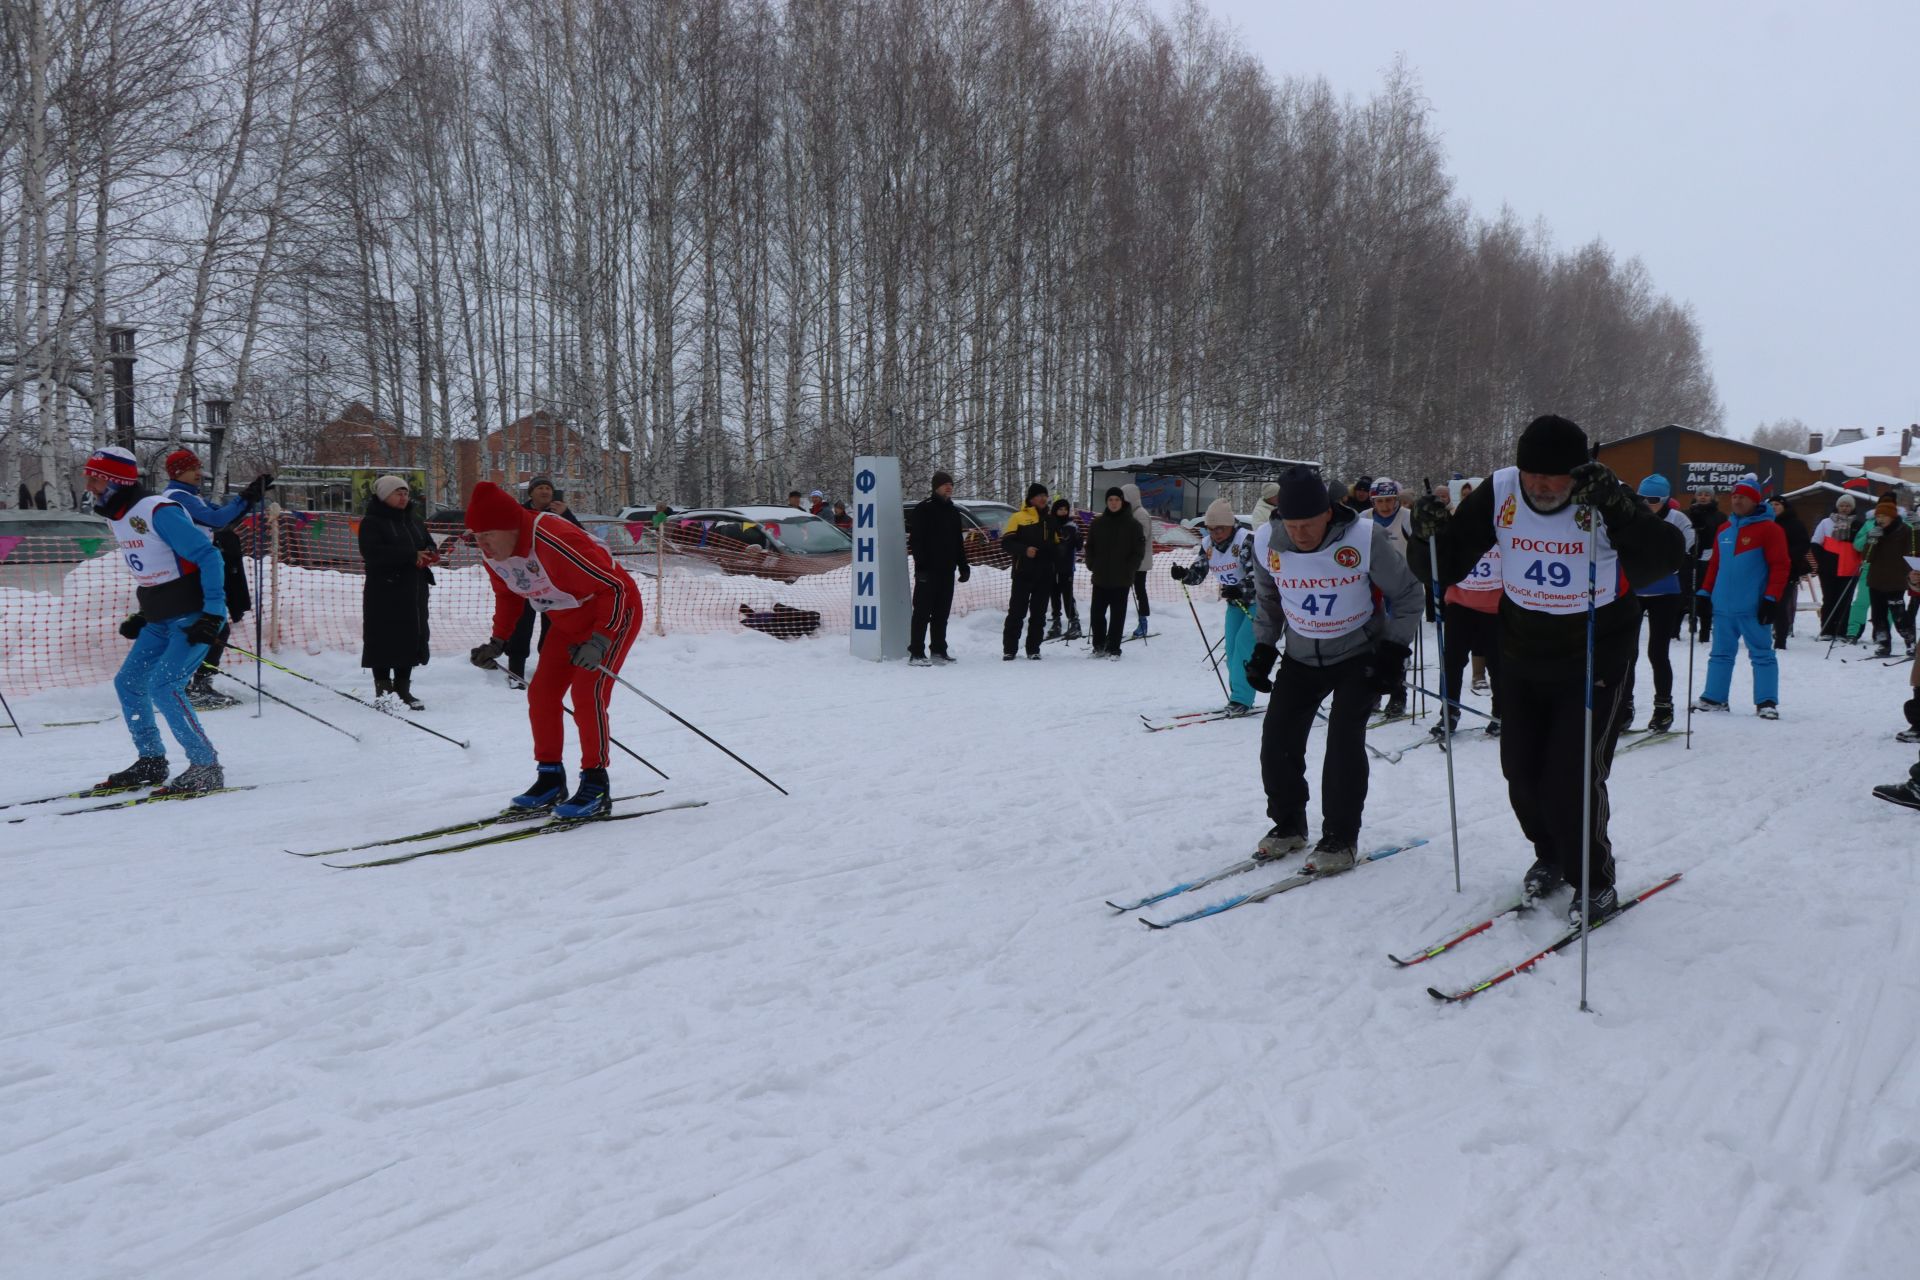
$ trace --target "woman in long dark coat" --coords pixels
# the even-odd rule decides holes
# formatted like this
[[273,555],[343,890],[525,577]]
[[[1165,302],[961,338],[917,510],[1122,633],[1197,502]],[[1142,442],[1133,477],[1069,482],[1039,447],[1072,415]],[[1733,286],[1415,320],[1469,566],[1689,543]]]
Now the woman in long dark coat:
[[379,477],[360,524],[358,546],[365,565],[362,666],[374,671],[377,697],[396,696],[412,710],[425,709],[409,688],[412,669],[429,661],[428,595],[434,579],[430,568],[439,558],[423,525],[411,509],[408,485],[398,476]]

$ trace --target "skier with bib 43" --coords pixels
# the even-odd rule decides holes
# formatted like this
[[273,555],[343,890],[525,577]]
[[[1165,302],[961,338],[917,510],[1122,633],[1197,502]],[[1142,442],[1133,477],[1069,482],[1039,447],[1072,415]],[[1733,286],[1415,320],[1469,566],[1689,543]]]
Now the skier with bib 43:
[[[528,687],[529,711],[537,769],[535,783],[510,803],[520,809],[551,809],[557,818],[580,819],[602,816],[612,807],[607,767],[610,732],[608,706],[614,682],[600,667],[617,673],[640,630],[642,611],[639,589],[630,577],[588,533],[553,512],[529,512],[497,485],[483,480],[474,487],[465,515],[489,571],[496,603],[491,638],[471,651],[471,660],[482,669],[496,666],[526,605],[553,620],[541,643],[541,660]],[[571,691],[581,756],[580,785],[569,799],[563,762],[564,730],[563,695]],[[554,657],[562,651],[572,660],[564,664]]]
[[[1253,559],[1258,604],[1253,621],[1255,645],[1244,674],[1252,688],[1272,694],[1262,729],[1261,772],[1272,827],[1259,843],[1257,856],[1270,859],[1305,847],[1307,840],[1306,744],[1318,707],[1332,694],[1322,774],[1322,835],[1307,864],[1323,874],[1353,867],[1369,778],[1365,733],[1375,699],[1400,688],[1420,616],[1422,588],[1379,525],[1344,506],[1335,506],[1321,477],[1308,467],[1296,466],[1283,473],[1274,516],[1254,534]],[[1271,676],[1284,627],[1285,660]]]
[[[1533,896],[1581,881],[1583,788],[1592,788],[1590,918],[1600,920],[1617,908],[1606,783],[1619,731],[1628,671],[1635,661],[1642,606],[1632,592],[1679,570],[1687,558],[1683,535],[1589,455],[1587,437],[1577,423],[1551,414],[1534,419],[1519,438],[1515,465],[1498,471],[1450,513],[1437,497],[1422,497],[1413,512],[1409,559],[1414,573],[1430,577],[1435,552],[1443,585],[1464,579],[1490,548],[1499,547],[1501,576],[1499,692],[1502,718],[1501,761],[1515,815],[1536,856],[1524,882]],[[1590,589],[1592,609],[1592,777],[1584,779]],[[1582,919],[1578,891],[1569,917]]]

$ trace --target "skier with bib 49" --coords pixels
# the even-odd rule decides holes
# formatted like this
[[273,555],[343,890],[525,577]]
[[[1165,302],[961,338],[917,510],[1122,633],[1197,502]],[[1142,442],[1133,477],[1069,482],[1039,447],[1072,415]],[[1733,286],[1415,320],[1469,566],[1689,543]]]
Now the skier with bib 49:
[[[109,776],[100,788],[126,788],[164,783],[163,793],[205,792],[225,787],[224,772],[187,696],[187,686],[227,624],[222,554],[177,501],[149,493],[140,485],[137,459],[123,448],[107,447],[92,453],[85,466],[85,482],[96,512],[106,518],[137,586],[138,611],[121,623],[120,634],[135,642],[115,678],[116,691],[139,757],[132,766]],[[187,755],[190,767],[168,782],[165,749],[155,717],[156,706]]]
[[[610,730],[608,707],[614,681],[597,667],[618,672],[641,627],[642,609],[638,587],[601,544],[554,512],[529,512],[498,486],[484,480],[475,486],[466,508],[466,520],[489,570],[496,603],[491,638],[470,653],[476,667],[494,667],[527,604],[553,621],[541,644],[541,660],[527,689],[537,771],[534,784],[510,802],[516,809],[552,809],[556,818],[581,819],[604,815],[612,807],[607,767]],[[564,722],[562,699],[571,691],[582,759],[579,787],[569,799],[563,762]],[[556,660],[563,651],[571,663]]]
[[[1536,856],[1524,880],[1533,896],[1581,882],[1583,836],[1577,816],[1591,787],[1590,918],[1601,919],[1617,908],[1606,783],[1618,735],[1628,671],[1635,661],[1642,606],[1631,592],[1679,570],[1686,560],[1685,543],[1678,529],[1654,512],[1603,465],[1590,460],[1585,431],[1568,419],[1548,414],[1535,419],[1520,436],[1515,465],[1498,471],[1450,513],[1436,497],[1423,497],[1413,511],[1409,558],[1414,573],[1430,577],[1436,550],[1441,583],[1452,584],[1466,577],[1490,547],[1499,547],[1502,594],[1500,620],[1501,761],[1515,815]],[[1593,774],[1583,780],[1589,631],[1589,555],[1592,559]],[[1582,918],[1577,889],[1569,918]]]
[[[1272,694],[1262,729],[1261,772],[1272,827],[1259,843],[1257,857],[1272,858],[1306,847],[1307,837],[1306,743],[1320,704],[1332,695],[1322,775],[1322,835],[1307,864],[1323,874],[1353,867],[1369,778],[1365,733],[1375,699],[1400,688],[1420,616],[1422,588],[1379,524],[1334,503],[1321,477],[1309,468],[1296,465],[1283,474],[1274,516],[1254,534],[1253,556],[1258,604],[1254,620],[1255,647],[1244,672],[1251,688]],[[1271,677],[1284,627],[1286,658]]]

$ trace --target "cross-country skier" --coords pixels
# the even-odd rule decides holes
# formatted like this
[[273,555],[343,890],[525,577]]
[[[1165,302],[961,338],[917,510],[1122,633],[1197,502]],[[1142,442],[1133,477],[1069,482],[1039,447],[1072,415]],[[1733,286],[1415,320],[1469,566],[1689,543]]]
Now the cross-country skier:
[[[1496,544],[1501,552],[1501,759],[1513,810],[1536,855],[1524,883],[1534,895],[1581,881],[1583,836],[1578,820],[1587,786],[1592,788],[1590,916],[1599,919],[1617,908],[1606,783],[1619,730],[1626,671],[1635,660],[1640,607],[1630,590],[1680,570],[1686,558],[1684,541],[1676,528],[1657,516],[1603,465],[1589,460],[1587,434],[1569,419],[1549,414],[1535,419],[1520,436],[1514,466],[1501,469],[1450,513],[1437,498],[1425,497],[1415,507],[1409,560],[1415,574],[1429,575],[1433,542],[1442,583],[1458,582]],[[1593,775],[1583,780],[1585,708],[1590,696],[1593,708]],[[1593,687],[1586,688],[1590,552],[1593,556]],[[1570,918],[1581,918],[1577,890]]]
[[[1485,730],[1488,737],[1498,737],[1501,731],[1499,610],[1503,592],[1498,545],[1488,551],[1464,578],[1444,590],[1444,642],[1445,694],[1452,703],[1462,701],[1462,683],[1470,655],[1496,677],[1490,687],[1492,711]],[[1443,742],[1458,730],[1459,714],[1457,707],[1443,707],[1444,720],[1429,731]],[[1436,488],[1435,498],[1445,503],[1445,492]]]
[[1727,711],[1739,643],[1745,641],[1751,665],[1756,713],[1764,719],[1778,720],[1778,660],[1773,648],[1773,621],[1783,596],[1789,570],[1786,538],[1765,502],[1758,477],[1748,473],[1732,488],[1732,514],[1717,530],[1710,559],[1696,596],[1709,598],[1721,629],[1712,642],[1703,694],[1695,703],[1695,711]]
[[[109,776],[101,786],[121,788],[165,783],[164,793],[202,792],[225,787],[224,772],[186,694],[187,685],[226,624],[222,555],[176,500],[147,492],[140,484],[137,460],[127,450],[109,446],[92,453],[85,466],[85,483],[96,512],[107,519],[136,585],[138,610],[120,625],[120,634],[135,642],[115,678],[115,688],[139,757],[132,766]],[[165,749],[155,717],[157,708],[188,757],[189,766],[168,782]]]
[[1253,687],[1247,683],[1245,667],[1254,647],[1253,610],[1256,606],[1252,532],[1240,528],[1230,506],[1224,499],[1214,499],[1203,516],[1207,533],[1190,567],[1172,566],[1169,571],[1174,581],[1197,586],[1213,571],[1224,606],[1224,655],[1229,676],[1230,699],[1225,710],[1229,716],[1238,717],[1251,713],[1254,699]]
[[[641,627],[642,607],[638,586],[602,546],[578,526],[553,513],[528,511],[497,485],[483,480],[474,486],[465,518],[490,573],[496,603],[490,639],[470,652],[475,666],[494,667],[526,604],[553,621],[541,643],[540,660],[527,690],[537,774],[533,784],[510,802],[520,809],[552,808],[556,817],[575,819],[604,815],[612,806],[607,770],[610,729],[608,707],[614,681],[596,667],[618,672]],[[564,747],[563,697],[571,691],[581,759],[580,784],[569,799],[562,756]],[[556,659],[564,651],[571,664]]]
[[232,625],[239,623],[253,605],[245,572],[243,547],[234,529],[252,507],[259,505],[273,477],[259,474],[243,491],[217,507],[205,501],[200,490],[203,473],[201,460],[192,450],[182,447],[167,455],[164,465],[170,480],[162,495],[179,504],[213,542],[223,557],[223,583],[229,624],[210,646],[203,665],[188,684],[188,698],[198,710],[214,710],[237,705],[238,701],[211,684],[226,647]]
[[[1255,583],[1258,601],[1254,623],[1255,646],[1245,670],[1249,686],[1272,694],[1262,729],[1261,771],[1272,828],[1259,842],[1258,855],[1270,858],[1305,847],[1307,836],[1306,742],[1320,704],[1332,695],[1322,775],[1322,833],[1308,866],[1326,873],[1353,866],[1368,786],[1367,724],[1376,697],[1400,688],[1420,615],[1421,586],[1376,522],[1334,502],[1318,473],[1297,465],[1282,475],[1275,514],[1254,536]],[[1283,628],[1286,659],[1271,677]]]
[[[1678,572],[1634,590],[1646,614],[1647,630],[1646,652],[1654,675],[1653,710],[1646,730],[1655,733],[1670,732],[1675,719],[1673,699],[1674,675],[1670,652],[1671,644],[1679,636],[1686,614],[1686,602]],[[1636,491],[1649,510],[1679,530],[1689,554],[1693,551],[1694,537],[1692,520],[1671,502],[1671,483],[1662,475],[1652,474],[1643,479]],[[1634,720],[1634,698],[1635,670],[1631,664],[1627,671],[1627,689],[1621,714],[1623,725]]]

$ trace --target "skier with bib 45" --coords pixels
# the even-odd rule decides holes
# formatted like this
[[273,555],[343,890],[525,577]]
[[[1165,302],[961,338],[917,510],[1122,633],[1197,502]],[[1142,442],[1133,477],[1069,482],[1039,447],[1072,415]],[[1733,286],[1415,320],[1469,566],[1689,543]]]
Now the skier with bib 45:
[[[1253,622],[1256,644],[1244,672],[1251,688],[1272,694],[1262,729],[1261,772],[1272,827],[1259,843],[1257,856],[1270,859],[1304,847],[1307,841],[1306,743],[1320,704],[1332,695],[1322,774],[1322,835],[1307,864],[1321,873],[1344,871],[1354,865],[1369,776],[1365,731],[1376,698],[1400,688],[1420,615],[1422,588],[1381,527],[1344,506],[1336,506],[1318,473],[1297,465],[1282,475],[1274,516],[1254,534],[1253,558],[1258,605]],[[1283,630],[1286,657],[1272,676]]]
[[1245,716],[1253,710],[1254,691],[1247,681],[1245,668],[1254,646],[1253,608],[1256,588],[1253,555],[1253,533],[1240,528],[1226,500],[1214,499],[1203,516],[1207,534],[1189,567],[1172,566],[1169,571],[1174,581],[1187,585],[1199,585],[1212,571],[1224,606],[1225,657],[1230,683],[1230,699],[1225,710],[1229,717]]
[[[1435,550],[1442,584],[1461,581],[1491,547],[1499,547],[1501,576],[1499,692],[1502,718],[1501,761],[1515,815],[1536,856],[1524,882],[1534,896],[1581,881],[1583,788],[1592,788],[1590,918],[1599,920],[1617,908],[1606,783],[1619,731],[1628,672],[1636,657],[1641,606],[1632,592],[1681,569],[1687,555],[1682,535],[1599,463],[1590,461],[1586,434],[1569,419],[1547,414],[1534,420],[1519,438],[1515,465],[1498,471],[1450,513],[1437,497],[1423,497],[1413,511],[1409,559],[1414,573],[1430,577]],[[1583,780],[1589,624],[1589,555],[1592,559],[1593,774]],[[1570,918],[1582,918],[1577,890]]]
[[[496,602],[491,639],[471,651],[471,660],[482,669],[496,666],[526,605],[553,620],[541,642],[540,662],[527,689],[537,771],[534,784],[510,802],[517,809],[552,809],[556,818],[581,819],[602,816],[612,807],[607,767],[610,730],[608,707],[614,680],[597,668],[618,672],[641,627],[642,609],[639,590],[631,578],[591,536],[556,513],[528,511],[497,485],[484,481],[475,485],[465,515],[489,571]],[[571,691],[581,756],[580,785],[569,799],[563,762],[564,730],[563,696]],[[556,660],[563,651],[571,663]]]
[[[123,448],[107,447],[92,453],[85,466],[85,482],[96,512],[106,518],[137,586],[138,611],[121,623],[120,634],[134,642],[114,681],[124,717],[139,756],[132,766],[109,776],[100,788],[127,788],[165,783],[162,793],[205,792],[225,787],[224,772],[187,696],[187,686],[227,624],[221,553],[177,501],[151,494],[140,485],[137,459]],[[156,706],[189,759],[189,767],[168,782],[165,749],[155,717]]]

